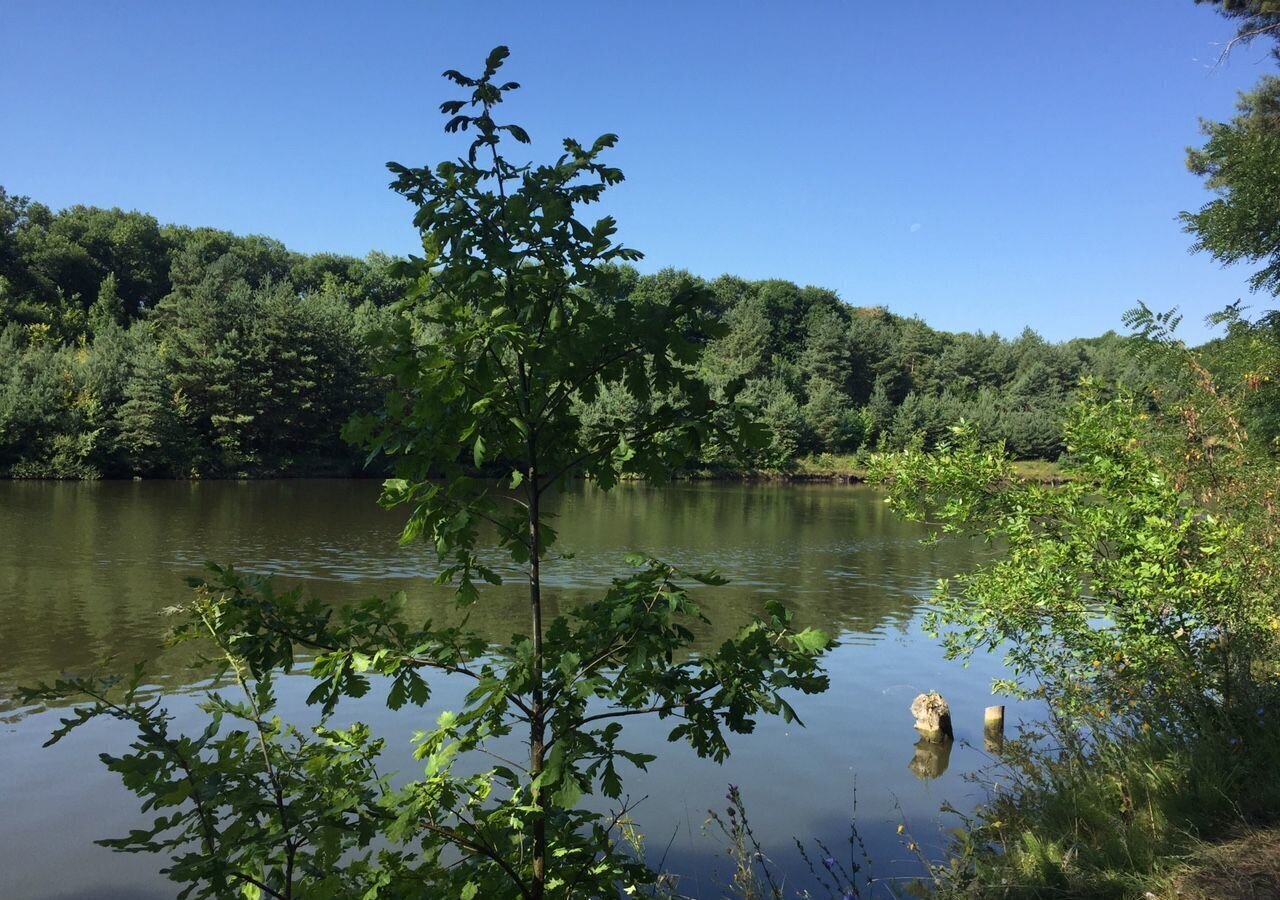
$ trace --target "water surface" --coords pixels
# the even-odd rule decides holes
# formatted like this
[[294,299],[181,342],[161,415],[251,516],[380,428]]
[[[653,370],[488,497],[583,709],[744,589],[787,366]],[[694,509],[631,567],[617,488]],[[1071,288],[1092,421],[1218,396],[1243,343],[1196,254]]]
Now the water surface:
[[[903,820],[928,849],[941,853],[940,804],[970,805],[979,793],[962,775],[989,762],[981,751],[981,720],[996,662],[983,658],[967,669],[946,661],[919,625],[926,595],[936,579],[971,566],[982,548],[959,540],[924,547],[919,529],[896,519],[873,490],[859,486],[688,484],[659,488],[625,485],[607,495],[586,485],[573,488],[558,500],[559,549],[574,556],[548,565],[546,596],[552,611],[597,594],[627,569],[623,556],[640,551],[692,569],[717,568],[733,582],[698,594],[713,625],[698,632],[702,645],[720,642],[775,596],[795,609],[799,624],[823,627],[842,642],[829,661],[831,691],[793,702],[807,728],[767,720],[753,735],[734,739],[732,758],[721,767],[662,741],[669,726],[630,726],[631,745],[662,753],[650,772],[626,780],[651,851],[682,877],[683,893],[717,898],[732,868],[703,826],[708,807],[721,808],[726,784],[741,785],[759,837],[795,888],[808,883],[792,838],[845,848],[855,786],[859,823],[878,870],[889,877],[917,870],[895,833]],[[144,658],[183,716],[199,697],[187,656],[163,649],[165,608],[185,600],[184,580],[212,559],[280,578],[336,602],[403,590],[413,611],[447,618],[452,607],[448,589],[433,585],[434,554],[397,542],[402,516],[377,508],[375,482],[298,480],[270,482],[0,482],[0,798],[0,898],[171,898],[177,890],[158,873],[162,859],[112,854],[91,841],[120,834],[138,821],[138,802],[98,763],[97,753],[124,749],[130,733],[116,723],[98,722],[50,749],[41,749],[60,711],[18,709],[12,688],[107,664],[118,669]],[[939,761],[916,759],[909,701],[928,688],[941,690],[952,704],[959,741],[943,774],[929,779]],[[444,683],[427,709],[392,713],[366,698],[344,714],[370,721],[388,738],[392,768],[414,772],[408,738],[460,695]],[[521,585],[488,588],[471,621],[496,640],[522,629],[528,612]],[[301,723],[315,719],[301,701],[308,688],[300,677],[282,685],[283,712]]]

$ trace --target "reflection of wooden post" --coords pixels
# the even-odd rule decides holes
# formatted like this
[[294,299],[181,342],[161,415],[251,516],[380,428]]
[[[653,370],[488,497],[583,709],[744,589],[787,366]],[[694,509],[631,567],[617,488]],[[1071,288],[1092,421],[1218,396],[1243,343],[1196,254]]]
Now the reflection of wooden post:
[[998,752],[1003,748],[1005,708],[1002,704],[986,707],[984,717],[984,742],[986,749],[990,752]]
[[953,741],[934,742],[923,738],[916,743],[913,757],[909,765],[909,770],[920,780],[925,781],[940,777],[948,768],[950,755],[953,745]]

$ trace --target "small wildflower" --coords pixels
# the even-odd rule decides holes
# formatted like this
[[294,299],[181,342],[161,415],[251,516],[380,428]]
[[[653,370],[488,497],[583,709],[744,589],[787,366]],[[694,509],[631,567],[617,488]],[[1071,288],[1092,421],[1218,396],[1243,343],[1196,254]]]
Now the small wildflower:
[[900,823],[897,827],[897,833],[899,834],[903,834],[905,830],[905,826],[901,824]]
[[907,845],[907,849],[914,852],[919,850],[919,846],[914,842],[909,842]]
[[835,864],[835,859],[831,856],[825,856],[822,860],[823,865],[829,870],[833,869]]
[[1232,747],[1240,744],[1241,740],[1238,736],[1234,736],[1229,739],[1229,743]]
[[1146,732],[1150,730],[1150,724],[1144,722],[1141,726],[1142,731]]
[[1259,707],[1255,710],[1258,717],[1262,717],[1265,715],[1265,711],[1264,707]]

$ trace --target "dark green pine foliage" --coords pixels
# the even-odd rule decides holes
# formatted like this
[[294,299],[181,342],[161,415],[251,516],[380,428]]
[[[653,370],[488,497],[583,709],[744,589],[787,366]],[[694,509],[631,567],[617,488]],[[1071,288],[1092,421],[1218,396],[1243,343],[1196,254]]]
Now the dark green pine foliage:
[[97,297],[89,311],[89,326],[92,333],[96,337],[122,325],[125,321],[125,310],[117,288],[117,281],[113,272],[109,272],[100,285]]
[[1242,94],[1237,107],[1240,113],[1228,123],[1202,122],[1202,130],[1208,139],[1203,147],[1188,150],[1188,168],[1205,180],[1205,185],[1218,196],[1195,212],[1184,212],[1181,216],[1185,229],[1195,237],[1194,249],[1207,252],[1224,264],[1242,262],[1260,266],[1250,278],[1251,287],[1274,295],[1280,292],[1280,177],[1275,173],[1280,172],[1280,77],[1266,76],[1252,92]]
[[290,469],[299,461],[321,462],[341,459],[344,453],[336,428],[347,420],[354,409],[363,375],[357,345],[353,340],[354,314],[343,298],[328,288],[300,299],[290,285],[282,283],[255,295],[253,322],[248,323],[248,346],[245,363],[251,374],[256,452],[274,469]]
[[[1239,22],[1236,38],[1228,45],[1228,49],[1236,44],[1247,44],[1258,39],[1269,39],[1280,44],[1280,2],[1276,0],[1194,0],[1198,4],[1205,4],[1215,7],[1223,16]],[[1272,48],[1273,55],[1280,56],[1280,45]]]
[[812,306],[805,318],[803,342],[799,349],[798,360],[800,370],[806,382],[815,380],[831,384],[842,393],[847,394],[851,371],[851,351],[849,338],[850,312],[847,307],[835,302]]
[[212,271],[192,291],[170,296],[161,307],[176,403],[183,428],[206,437],[194,464],[203,469],[234,472],[253,467],[258,461],[254,458],[253,424],[258,413],[251,390],[254,373],[246,361],[253,289],[241,279],[228,280],[224,272]]
[[118,411],[118,430],[124,469],[141,475],[167,477],[187,474],[187,468],[194,457],[193,432],[186,428],[180,418],[169,366],[152,336],[144,332],[139,334],[131,372],[125,385],[123,401]]

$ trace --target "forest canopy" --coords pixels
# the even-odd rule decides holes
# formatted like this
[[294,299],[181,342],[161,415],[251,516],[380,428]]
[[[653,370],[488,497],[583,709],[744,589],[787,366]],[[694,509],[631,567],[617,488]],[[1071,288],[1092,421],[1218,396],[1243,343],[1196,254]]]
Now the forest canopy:
[[[343,425],[380,395],[380,336],[390,322],[388,306],[407,289],[394,257],[376,252],[363,257],[292,252],[278,240],[203,227],[164,225],[145,213],[78,205],[58,211],[0,188],[0,474],[12,477],[170,477],[353,474],[366,460],[340,438]],[[710,287],[728,334],[703,340],[697,374],[720,397],[735,393],[760,409],[774,436],[751,464],[762,469],[785,469],[803,456],[905,446],[919,436],[930,446],[960,417],[1006,443],[1015,457],[1055,459],[1064,449],[1059,420],[1082,375],[1120,384],[1138,377],[1116,334],[1051,344],[1029,329],[1009,339],[995,334],[945,332],[879,307],[854,307],[827,289],[779,280],[748,281],[727,274],[708,282],[680,270],[645,275],[623,264],[610,289],[628,296],[672,297],[692,281]],[[579,409],[584,429],[620,413],[642,413],[635,399],[614,388]],[[710,470],[741,466],[739,460],[702,459]]]

